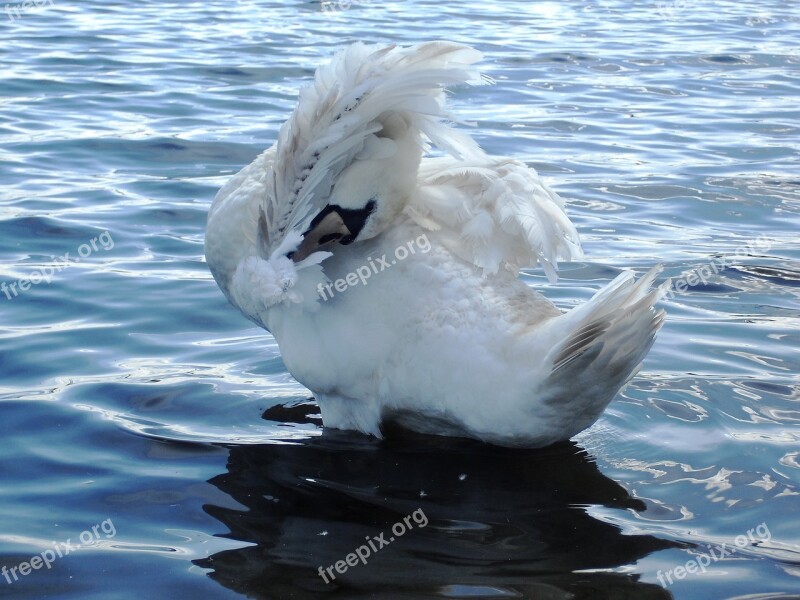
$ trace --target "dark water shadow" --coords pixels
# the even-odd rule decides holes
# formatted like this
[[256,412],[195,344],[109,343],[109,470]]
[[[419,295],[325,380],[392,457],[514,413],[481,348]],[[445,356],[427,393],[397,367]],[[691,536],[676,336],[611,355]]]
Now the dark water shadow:
[[[471,441],[420,436],[379,441],[348,433],[326,430],[322,436],[291,445],[238,446],[230,449],[228,471],[209,481],[242,505],[241,510],[206,504],[205,510],[231,530],[227,537],[256,545],[217,553],[194,564],[211,569],[210,577],[226,587],[254,598],[378,598],[382,599],[452,597],[563,599],[598,598],[672,598],[669,593],[658,586],[640,582],[635,574],[608,572],[611,568],[631,564],[654,551],[677,546],[672,542],[645,535],[622,535],[619,528],[590,516],[584,508],[590,505],[644,511],[646,506],[600,472],[586,451],[571,443],[538,450],[501,449]],[[389,540],[393,525],[420,508],[429,522],[424,528],[412,520],[406,533],[345,572],[327,584],[319,574],[319,567],[328,568],[383,532]]]

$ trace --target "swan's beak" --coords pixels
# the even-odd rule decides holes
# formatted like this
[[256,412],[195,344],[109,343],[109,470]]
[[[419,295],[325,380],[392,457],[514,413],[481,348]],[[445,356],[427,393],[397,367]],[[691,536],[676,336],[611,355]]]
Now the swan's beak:
[[317,251],[324,250],[337,242],[346,245],[352,243],[362,230],[367,220],[376,208],[376,199],[370,199],[363,208],[349,209],[334,205],[328,205],[316,216],[303,236],[303,240],[297,249],[286,256],[297,263]]
[[287,255],[291,260],[297,263],[303,260],[316,251],[323,250],[333,244],[343,239],[352,235],[339,213],[335,211],[330,211],[317,223],[312,225],[304,235],[303,240],[297,249],[293,252]]

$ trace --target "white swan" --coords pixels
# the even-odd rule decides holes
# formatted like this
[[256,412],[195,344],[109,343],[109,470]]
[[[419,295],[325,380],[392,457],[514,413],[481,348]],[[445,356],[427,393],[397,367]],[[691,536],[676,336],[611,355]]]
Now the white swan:
[[[557,260],[581,256],[577,232],[563,211],[563,201],[545,186],[534,171],[517,161],[486,156],[471,138],[447,124],[454,119],[445,107],[445,86],[481,80],[473,65],[481,55],[471,48],[449,42],[432,42],[406,47],[353,44],[316,72],[313,84],[301,91],[297,106],[272,146],[219,190],[208,215],[205,255],[213,276],[228,299],[250,319],[274,334],[289,372],[316,395],[325,426],[381,435],[381,426],[391,421],[419,432],[468,437],[508,446],[541,446],[569,438],[592,424],[639,366],[664,318],[654,307],[663,290],[651,288],[657,268],[637,281],[626,271],[586,303],[565,313],[516,278],[520,268],[539,266],[554,280]],[[424,158],[429,142],[450,156],[443,158]]]

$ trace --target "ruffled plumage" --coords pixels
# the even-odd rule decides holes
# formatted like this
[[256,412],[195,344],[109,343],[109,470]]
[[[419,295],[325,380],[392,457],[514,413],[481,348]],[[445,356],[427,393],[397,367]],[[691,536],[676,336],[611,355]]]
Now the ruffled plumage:
[[[554,281],[558,262],[582,256],[577,232],[565,213],[563,200],[545,186],[534,170],[513,159],[488,157],[470,137],[452,126],[457,121],[446,107],[445,87],[483,81],[474,66],[481,54],[457,43],[432,42],[409,47],[350,45],[317,71],[313,84],[301,91],[297,107],[280,131],[277,142],[221,189],[210,210],[206,239],[207,263],[224,293],[248,318],[273,332],[288,370],[318,398],[325,426],[362,431],[379,437],[388,420],[424,433],[467,436],[503,445],[539,446],[569,438],[594,422],[623,385],[636,373],[665,317],[654,307],[664,288],[652,288],[658,268],[638,280],[624,272],[586,303],[564,313],[517,278],[518,269],[540,267]],[[438,159],[424,156],[430,144],[449,155]],[[335,226],[353,235],[330,238],[324,233]],[[319,247],[300,253],[295,250],[318,239]]]

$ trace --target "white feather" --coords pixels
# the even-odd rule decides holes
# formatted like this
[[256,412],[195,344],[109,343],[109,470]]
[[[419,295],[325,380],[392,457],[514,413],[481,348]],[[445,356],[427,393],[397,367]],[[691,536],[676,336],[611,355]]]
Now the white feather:
[[426,229],[445,229],[451,233],[445,244],[457,255],[491,274],[504,267],[516,272],[520,268],[533,268],[539,263],[553,282],[556,277],[557,260],[561,259],[572,260],[582,256],[577,232],[563,210],[563,200],[543,184],[534,170],[517,161],[487,157],[483,160],[460,161],[449,158],[423,160],[420,170],[420,188],[407,205],[407,213]]
[[[379,436],[387,419],[424,433],[466,436],[508,446],[539,446],[567,439],[590,425],[637,370],[664,319],[654,307],[664,288],[652,289],[657,269],[638,280],[624,272],[586,303],[565,313],[516,278],[518,268],[539,266],[554,280],[558,260],[580,257],[578,234],[565,214],[563,200],[545,186],[534,170],[514,160],[487,157],[467,135],[454,129],[445,102],[445,86],[482,80],[472,65],[481,55],[469,48],[443,41],[408,47],[351,45],[317,72],[313,84],[301,92],[297,107],[280,131],[278,142],[220,189],[209,213],[205,250],[209,267],[228,298],[250,319],[273,332],[288,370],[318,398],[325,426],[356,430]],[[296,264],[287,256],[300,245],[309,222],[327,205],[354,197],[397,203],[380,230],[349,245],[334,245],[329,252],[315,252]],[[450,154],[444,158],[422,158],[425,141]]]
[[389,114],[402,115],[414,128],[414,135],[425,136],[442,149],[458,157],[483,156],[475,142],[444,123],[454,119],[445,106],[444,87],[466,82],[481,83],[480,74],[470,65],[480,59],[480,53],[462,45],[446,42],[430,42],[409,48],[372,46],[356,43],[336,55],[330,63],[317,71],[314,84],[301,91],[298,105],[279,133],[272,174],[274,185],[266,190],[269,248],[275,248],[290,229],[304,229],[329,200],[334,185],[344,170],[355,161],[385,157],[389,147],[375,144],[375,133],[380,132]]

